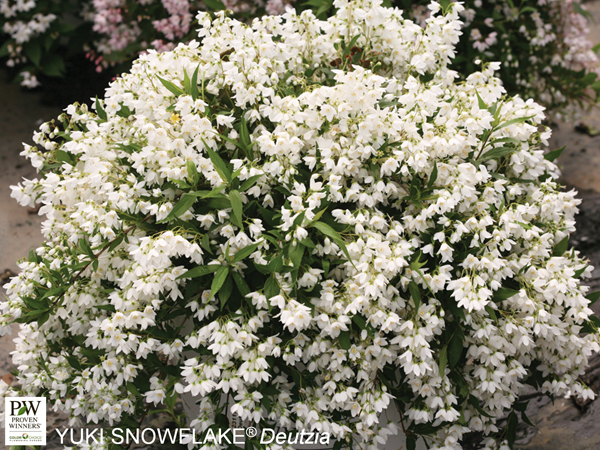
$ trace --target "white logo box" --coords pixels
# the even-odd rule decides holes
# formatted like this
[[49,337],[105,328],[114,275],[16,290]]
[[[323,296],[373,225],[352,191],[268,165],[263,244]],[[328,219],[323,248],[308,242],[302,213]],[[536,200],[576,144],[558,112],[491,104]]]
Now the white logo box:
[[7,397],[5,400],[5,445],[9,446],[28,445],[46,445],[46,398],[42,397]]

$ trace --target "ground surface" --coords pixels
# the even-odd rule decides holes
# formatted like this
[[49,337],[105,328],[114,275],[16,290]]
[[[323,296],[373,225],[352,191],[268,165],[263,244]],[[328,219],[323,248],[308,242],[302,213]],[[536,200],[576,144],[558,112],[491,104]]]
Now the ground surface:
[[[57,116],[62,110],[57,107],[43,106],[39,94],[21,91],[19,87],[8,83],[6,74],[0,70],[0,123],[5,124],[0,134],[0,286],[11,276],[18,272],[17,261],[42,242],[40,231],[41,218],[34,211],[19,206],[10,196],[10,186],[18,183],[23,177],[32,178],[36,176],[35,170],[19,154],[22,150],[22,142],[32,143],[32,133],[40,124]],[[576,131],[572,126],[560,123],[555,126],[551,149],[568,146],[558,162],[563,171],[562,182],[570,189],[576,189],[582,202],[577,220],[577,232],[571,237],[571,244],[581,251],[596,268],[588,283],[594,291],[600,289],[600,134],[595,136]],[[600,450],[600,398],[585,405],[580,404],[570,399],[559,399],[552,403],[546,398],[533,396],[527,413],[535,426],[520,430],[519,448],[525,450]],[[9,353],[13,348],[10,336],[0,337],[0,377],[10,382],[11,361]],[[596,19],[592,32],[592,41],[600,42],[600,0],[595,0],[586,4]],[[598,394],[600,390],[600,358],[596,358],[590,367],[586,380]],[[600,110],[596,110],[583,120],[589,130],[600,130]],[[49,413],[49,425],[54,426],[65,425],[64,419],[57,414]],[[53,432],[46,448],[52,450],[62,448]],[[596,314],[600,313],[600,301],[595,306]],[[0,287],[0,295],[5,293]]]

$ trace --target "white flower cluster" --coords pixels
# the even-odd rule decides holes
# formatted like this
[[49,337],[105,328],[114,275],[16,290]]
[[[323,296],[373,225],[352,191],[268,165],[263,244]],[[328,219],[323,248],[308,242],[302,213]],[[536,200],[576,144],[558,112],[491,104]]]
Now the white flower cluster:
[[232,412],[247,422],[326,432],[356,448],[374,448],[400,429],[398,423],[387,423],[386,411],[395,401],[407,434],[424,436],[432,449],[459,449],[464,432],[483,431],[487,448],[497,448],[497,420],[513,407],[528,382],[549,393],[594,396],[578,379],[592,353],[599,350],[597,329],[590,327],[591,311],[579,279],[592,271],[574,250],[566,250],[566,236],[574,229],[575,193],[559,191],[556,166],[538,148],[551,134],[541,126],[543,108],[533,102],[505,96],[492,63],[458,83],[456,73],[448,69],[460,33],[459,4],[442,14],[434,1],[425,28],[402,18],[399,10],[381,7],[379,0],[336,0],[337,14],[322,22],[309,11],[257,19],[249,26],[220,15],[200,14],[202,44],[179,45],[173,52],[143,55],[127,74],[113,82],[93,113],[84,106],[71,105],[57,123],[44,124],[25,154],[43,175],[13,188],[13,195],[22,205],[40,204],[46,243],[21,264],[21,273],[6,285],[9,299],[0,306],[0,324],[6,333],[14,320],[22,323],[14,357],[23,394],[45,394],[54,407],[69,412],[73,423],[103,421],[112,425],[146,416],[147,409],[164,402],[170,410],[178,393],[193,396],[201,407],[191,424],[204,433]]

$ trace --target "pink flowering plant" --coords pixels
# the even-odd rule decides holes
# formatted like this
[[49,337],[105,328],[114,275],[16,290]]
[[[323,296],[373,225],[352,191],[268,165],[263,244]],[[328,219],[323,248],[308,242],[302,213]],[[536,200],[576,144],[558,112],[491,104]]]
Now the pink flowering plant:
[[[532,97],[548,109],[554,118],[575,120],[589,107],[596,103],[600,84],[597,80],[600,70],[600,63],[594,47],[587,37],[590,15],[579,0],[467,0],[462,2],[465,7],[461,15],[464,24],[462,37],[457,47],[457,57],[451,66],[461,74],[468,75],[476,69],[473,63],[477,58],[483,61],[497,61],[502,63],[498,74],[509,94],[519,94],[524,97]],[[426,17],[428,0],[394,0],[394,5],[411,12],[415,18],[422,20]]]
[[[487,63],[461,81],[449,67],[459,40],[462,6],[432,3],[424,28],[374,0],[336,1],[336,14],[323,22],[310,11],[263,17],[250,26],[221,14],[199,13],[200,39],[163,53],[151,51],[135,62],[130,72],[115,80],[92,110],[75,103],[56,121],[44,124],[24,152],[41,176],[13,187],[13,197],[25,206],[40,205],[46,242],[20,264],[21,272],[6,285],[8,298],[0,307],[0,330],[10,332],[13,322],[21,323],[14,354],[18,388],[0,382],[1,395],[44,395],[52,407],[69,414],[71,426],[90,424],[136,428],[154,410],[166,410],[182,425],[174,407],[179,396],[199,406],[186,417],[200,438],[225,427],[233,414],[247,425],[328,434],[337,448],[374,448],[390,439],[405,440],[409,449],[423,439],[431,449],[460,449],[465,432],[482,432],[481,445],[488,450],[512,448],[518,421],[527,420],[521,395],[529,385],[551,395],[595,396],[580,380],[591,355],[599,350],[598,320],[588,306],[599,297],[580,282],[593,270],[567,243],[578,204],[574,192],[562,192],[557,182],[556,151],[543,155],[550,133],[543,125],[543,107],[531,100],[508,96],[495,74],[500,64]],[[120,448],[109,441],[89,448]],[[249,448],[265,447],[255,439],[246,440]],[[210,441],[201,448],[222,448]]]
[[32,0],[26,1],[0,0],[0,58],[5,58],[8,66],[19,68],[18,81],[24,86],[32,88],[40,85],[39,76],[65,76],[65,59],[74,54],[83,54],[95,64],[97,72],[121,64],[127,65],[141,53],[150,48],[160,51],[172,50],[178,42],[188,42],[195,38],[198,25],[195,18],[198,11],[232,10],[236,17],[247,20],[262,14],[282,14],[292,0],[202,0],[108,0],[48,1]]

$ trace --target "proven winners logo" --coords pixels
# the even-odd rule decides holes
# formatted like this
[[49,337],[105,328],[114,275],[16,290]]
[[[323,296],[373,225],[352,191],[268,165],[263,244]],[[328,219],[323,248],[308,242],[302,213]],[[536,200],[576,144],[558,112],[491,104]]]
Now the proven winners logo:
[[5,445],[9,446],[30,445],[46,445],[46,399],[42,397],[9,397],[5,399]]

